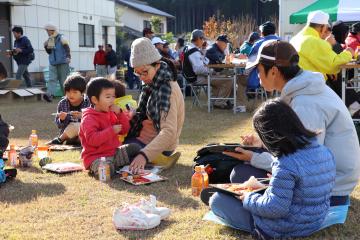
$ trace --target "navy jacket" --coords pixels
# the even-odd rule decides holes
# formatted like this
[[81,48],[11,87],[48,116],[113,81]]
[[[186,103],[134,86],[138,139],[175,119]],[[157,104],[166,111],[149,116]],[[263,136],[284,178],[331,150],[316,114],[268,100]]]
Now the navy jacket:
[[106,54],[106,58],[107,64],[108,65],[111,67],[113,67],[117,65],[117,58],[116,54],[114,50],[112,50]]
[[19,48],[23,51],[13,56],[14,59],[18,65],[28,65],[31,63],[31,59],[30,54],[33,54],[34,51],[30,41],[26,36],[22,36],[21,38],[15,40],[14,43],[14,50],[15,48]]
[[206,56],[209,60],[209,64],[221,64],[225,58],[225,55],[220,49],[215,42],[206,52]]

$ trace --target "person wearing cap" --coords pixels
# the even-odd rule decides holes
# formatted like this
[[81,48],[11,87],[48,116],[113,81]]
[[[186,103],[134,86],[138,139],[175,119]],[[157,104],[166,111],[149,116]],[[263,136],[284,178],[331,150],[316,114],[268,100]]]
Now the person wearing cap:
[[98,51],[96,51],[93,62],[95,70],[96,70],[96,76],[99,77],[104,77],[107,75],[107,71],[106,64],[107,66],[106,59],[106,53],[103,48],[103,45],[98,45]]
[[350,47],[351,48],[355,51],[356,51],[357,47],[360,46],[360,22],[358,22],[352,25],[349,33],[345,41],[346,47]]
[[[138,38],[132,43],[130,61],[134,71],[145,84],[141,92],[136,115],[132,118],[131,127],[125,143],[136,143],[143,147],[142,149],[132,162],[129,168],[136,171],[143,169],[146,163],[152,163],[156,165],[161,165],[166,167],[170,167],[174,165],[181,154],[179,153],[172,154],[176,149],[179,139],[184,121],[185,115],[184,99],[180,88],[177,82],[177,75],[175,67],[168,59],[162,57],[148,38]],[[158,158],[162,155],[169,156],[164,158]]]
[[144,28],[142,33],[143,35],[143,37],[145,37],[151,40],[153,37],[154,32],[150,29],[152,28]]
[[[321,131],[317,136],[319,143],[324,145],[330,149],[334,156],[336,164],[336,173],[335,184],[331,194],[330,203],[331,206],[342,205],[347,205],[349,196],[356,186],[360,176],[360,148],[357,133],[350,115],[345,105],[335,92],[326,85],[323,74],[315,72],[304,70],[299,66],[299,56],[294,47],[290,44],[284,41],[269,41],[260,49],[256,61],[247,67],[252,68],[257,66],[262,85],[266,91],[276,90],[281,92],[280,99],[290,105],[297,114],[306,128],[312,131]],[[272,157],[268,152],[257,153],[239,148],[235,150],[240,153],[225,153],[242,161],[246,161],[251,164],[240,164],[234,168],[231,177],[231,182],[242,182],[246,180],[251,176],[260,177],[266,177],[268,173],[271,169]],[[249,145],[262,146],[261,140],[254,135],[244,137],[244,144]]]
[[298,52],[300,57],[299,66],[305,70],[323,73],[327,80],[326,74],[337,74],[340,70],[339,66],[347,63],[351,61],[354,52],[351,48],[347,48],[339,54],[337,54],[333,51],[330,43],[320,38],[323,36],[328,29],[329,23],[329,16],[326,12],[320,11],[309,12],[307,20],[307,24],[297,35],[292,38],[290,42]]
[[[191,44],[185,48],[184,53],[183,71],[183,75],[189,84],[190,83],[202,85],[207,85],[208,81],[207,77],[210,70],[206,65],[209,64],[209,59],[202,53],[202,49],[205,42],[205,36],[203,31],[198,29],[194,29],[191,34]],[[227,98],[231,94],[232,86],[231,81],[213,80],[212,79],[211,84],[212,96],[220,98]],[[226,100],[216,100],[214,103],[214,107],[222,109],[228,109],[229,105],[227,104]]]
[[52,99],[56,91],[56,86],[58,82],[59,84],[63,93],[64,93],[63,84],[66,78],[70,74],[70,69],[69,64],[71,60],[71,57],[69,43],[65,37],[61,34],[57,32],[56,26],[50,23],[45,25],[45,29],[49,37],[47,41],[45,41],[44,46],[46,51],[49,55],[49,80],[47,88],[47,93],[42,97],[48,102],[52,102]]
[[[256,57],[259,49],[265,41],[272,40],[279,40],[280,38],[275,34],[276,32],[276,28],[275,24],[269,21],[267,21],[259,26],[260,35],[260,39],[255,42],[249,53],[248,58],[248,62],[252,62]],[[247,83],[247,88],[251,93],[255,89],[259,88],[260,84],[260,82],[257,69],[256,68],[249,72]]]
[[161,55],[161,53],[163,50],[163,45],[165,44],[165,40],[164,42],[161,38],[157,37],[153,37],[151,40],[152,43],[159,52]]
[[257,41],[260,37],[260,36],[258,32],[252,32],[249,36],[247,40],[240,46],[240,54],[242,54],[249,55],[252,48],[256,40]]

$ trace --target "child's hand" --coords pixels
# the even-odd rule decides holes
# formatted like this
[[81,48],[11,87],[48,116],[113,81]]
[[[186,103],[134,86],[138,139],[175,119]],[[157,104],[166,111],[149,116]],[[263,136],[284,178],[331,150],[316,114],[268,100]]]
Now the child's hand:
[[81,119],[82,115],[82,112],[76,111],[72,111],[71,114],[74,118]]
[[114,104],[110,107],[110,110],[116,113],[117,114],[121,113],[120,112],[120,107]]
[[122,125],[113,125],[113,129],[115,134],[118,134],[121,130],[122,129]]
[[58,113],[58,116],[61,121],[64,121],[67,115],[67,113],[65,112],[62,112]]

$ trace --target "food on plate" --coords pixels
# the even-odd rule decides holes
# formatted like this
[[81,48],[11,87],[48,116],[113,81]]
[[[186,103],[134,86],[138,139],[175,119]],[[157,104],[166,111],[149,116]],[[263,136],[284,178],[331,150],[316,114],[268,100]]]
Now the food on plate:
[[242,184],[245,188],[257,189],[265,187],[265,185],[260,182],[253,176],[252,175],[249,179]]

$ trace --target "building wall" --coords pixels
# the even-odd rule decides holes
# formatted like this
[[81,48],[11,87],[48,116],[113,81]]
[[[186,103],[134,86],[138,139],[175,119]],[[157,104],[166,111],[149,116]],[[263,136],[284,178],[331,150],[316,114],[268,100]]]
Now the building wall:
[[279,0],[279,17],[280,35],[284,40],[288,40],[293,36],[297,34],[305,25],[306,24],[290,24],[290,15],[298,11],[315,2],[317,1],[315,0]]
[[[40,72],[49,65],[48,56],[44,49],[43,44],[48,38],[46,31],[43,29],[44,25],[50,22],[57,26],[60,32],[69,42],[72,57],[70,65],[79,71],[93,70],[93,57],[98,44],[103,44],[102,39],[102,25],[103,21],[113,22],[114,24],[108,28],[108,42],[113,45],[114,50],[116,43],[115,22],[114,1],[108,0],[32,0],[31,6],[11,6],[11,26],[18,25],[24,27],[24,34],[31,40],[35,53],[35,59],[29,67],[29,72]],[[94,25],[94,47],[79,47],[79,23]],[[17,65],[13,63],[14,73],[17,69]]]
[[[119,19],[116,21],[122,25],[123,25],[138,31],[141,33],[144,27],[143,21],[145,20],[150,21],[150,18],[155,15],[152,14],[144,13],[128,7],[120,4],[116,4],[116,7],[119,15]],[[162,16],[158,16],[161,18],[162,22],[164,25],[164,33],[168,32],[167,31],[167,28],[166,17]]]

